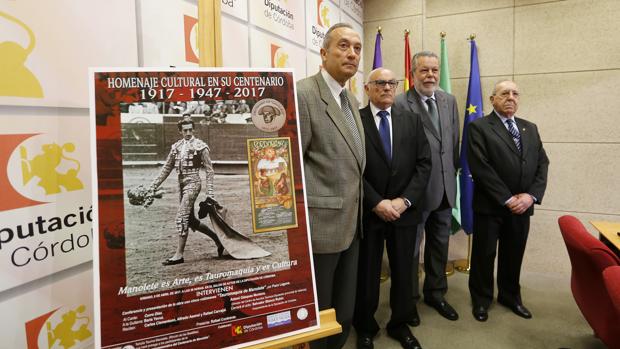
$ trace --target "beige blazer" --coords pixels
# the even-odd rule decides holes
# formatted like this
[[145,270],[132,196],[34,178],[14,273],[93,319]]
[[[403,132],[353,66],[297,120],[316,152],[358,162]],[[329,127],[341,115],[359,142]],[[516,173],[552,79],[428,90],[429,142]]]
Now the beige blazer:
[[[352,139],[352,134],[346,124],[345,117],[320,72],[316,75],[297,81],[297,96],[306,189],[313,253],[323,254],[340,252],[348,248],[358,232],[361,234],[363,175],[365,164],[365,153],[358,154]],[[356,99],[351,93],[347,91],[360,137],[364,144],[364,133]]]

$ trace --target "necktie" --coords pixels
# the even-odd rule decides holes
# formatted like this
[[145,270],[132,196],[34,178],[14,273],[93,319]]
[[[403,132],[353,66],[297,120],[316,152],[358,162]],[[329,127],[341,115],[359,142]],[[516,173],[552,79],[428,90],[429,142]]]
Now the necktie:
[[438,133],[440,135],[439,116],[437,110],[436,103],[434,99],[432,98],[428,98],[426,99],[426,103],[428,106],[428,110],[431,117],[431,122],[432,120],[433,125]]
[[345,121],[351,132],[353,136],[353,141],[354,145],[360,156],[364,157],[364,152],[360,134],[356,125],[350,105],[346,92],[344,88],[340,94],[341,104],[341,109],[345,117]]
[[506,122],[508,126],[508,130],[511,135],[516,146],[520,153],[522,151],[521,138],[521,137],[516,127],[515,121],[509,118]]
[[387,157],[388,161],[391,161],[392,156],[391,147],[391,141],[390,128],[389,121],[387,117],[389,112],[382,110],[376,114],[380,117],[379,132],[383,147]]

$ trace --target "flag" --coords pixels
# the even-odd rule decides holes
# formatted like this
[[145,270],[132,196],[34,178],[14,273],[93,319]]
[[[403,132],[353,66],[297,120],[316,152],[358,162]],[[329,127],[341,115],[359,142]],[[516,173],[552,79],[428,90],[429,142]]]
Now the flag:
[[[448,93],[451,93],[451,85],[447,49],[445,41],[445,33],[441,32],[440,51],[440,80],[439,85],[442,90]],[[461,226],[460,197],[459,173],[456,173],[456,191],[455,206],[452,210],[452,220],[451,233],[454,234],[460,230]]]
[[380,28],[378,30],[376,35],[375,44],[375,50],[374,55],[373,64],[372,68],[373,70],[377,68],[382,67],[382,62],[381,43],[382,37]]
[[483,109],[479,67],[475,39],[470,39],[471,51],[471,63],[464,122],[462,137],[460,159],[460,193],[461,225],[466,234],[471,234],[473,231],[473,211],[472,206],[474,183],[471,174],[467,159],[467,153],[468,143],[467,139],[469,123],[483,116]]
[[411,78],[412,74],[411,69],[411,57],[409,43],[409,31],[405,29],[405,50],[404,48],[405,54],[404,59],[405,67],[404,72],[405,76],[404,81],[404,91],[407,92],[412,86],[413,88],[413,82]]
[[445,32],[441,35],[440,48],[440,80],[439,85],[442,90],[448,93],[451,93],[450,73],[449,71],[448,60],[447,47],[445,41]]

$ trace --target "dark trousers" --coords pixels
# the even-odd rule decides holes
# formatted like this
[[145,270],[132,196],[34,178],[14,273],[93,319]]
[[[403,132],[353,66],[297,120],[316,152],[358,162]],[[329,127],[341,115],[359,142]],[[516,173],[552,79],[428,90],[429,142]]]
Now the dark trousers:
[[418,224],[416,243],[413,261],[413,300],[415,304],[420,299],[419,288],[419,280],[418,275],[420,246],[423,233],[425,238],[424,263],[425,276],[424,280],[423,289],[424,297],[427,301],[436,302],[442,301],[447,290],[447,278],[445,271],[448,258],[449,242],[451,230],[452,218],[452,209],[444,196],[444,201],[440,207],[432,211],[426,211],[422,212],[422,223]]
[[342,348],[346,342],[349,334],[353,316],[356,293],[355,295],[357,276],[359,249],[359,240],[356,236],[348,249],[338,253],[322,254],[313,254],[314,268],[317,292],[319,306],[319,310],[334,308],[336,312],[336,318],[338,322],[342,327],[342,333],[319,339],[311,342],[309,346],[313,349],[335,349]]
[[493,277],[495,256],[498,255],[497,277],[498,297],[510,303],[520,303],[521,299],[519,282],[522,262],[529,230],[530,216],[517,215],[495,216],[474,213],[474,220],[473,239],[469,285],[473,306],[489,307],[493,299],[494,290],[493,285]]
[[381,266],[384,242],[386,246],[391,272],[390,301],[391,317],[387,325],[388,332],[394,333],[398,332],[403,328],[408,330],[406,323],[412,315],[413,303],[411,296],[412,278],[411,268],[412,264],[412,253],[414,246],[416,231],[416,227],[396,227],[390,223],[386,223],[382,226],[364,230],[364,237],[361,241],[356,304],[353,324],[358,334],[373,336],[379,331],[379,326],[375,319],[374,315],[378,307],[379,299]]

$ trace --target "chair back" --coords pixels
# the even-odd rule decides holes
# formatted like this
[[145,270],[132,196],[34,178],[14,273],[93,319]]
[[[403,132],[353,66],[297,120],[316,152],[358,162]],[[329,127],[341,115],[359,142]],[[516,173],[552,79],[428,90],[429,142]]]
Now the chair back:
[[620,265],[620,260],[607,246],[590,234],[579,220],[575,217],[566,215],[558,218],[560,229],[567,248],[572,267],[571,278],[571,289],[575,300],[584,317],[590,325],[598,337],[611,348],[620,348],[620,320],[611,301],[603,280],[603,271],[609,267]]
[[613,266],[608,268],[603,272],[603,276],[607,291],[611,300],[615,307],[618,318],[620,318],[620,266]]

